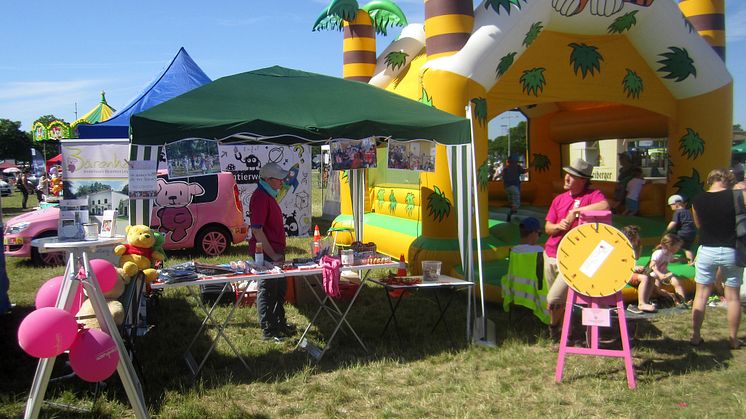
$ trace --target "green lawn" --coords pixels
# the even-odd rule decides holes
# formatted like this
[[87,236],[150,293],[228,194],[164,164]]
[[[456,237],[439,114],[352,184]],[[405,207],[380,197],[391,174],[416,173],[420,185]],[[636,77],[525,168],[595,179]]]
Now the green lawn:
[[[153,328],[135,343],[148,408],[153,416],[186,418],[225,417],[477,417],[746,417],[744,378],[746,374],[746,350],[729,350],[725,330],[725,309],[710,308],[704,329],[705,345],[695,349],[688,344],[690,321],[688,312],[631,323],[638,389],[628,390],[622,360],[571,356],[566,364],[565,381],[554,384],[556,358],[541,326],[530,316],[509,318],[498,306],[488,306],[489,317],[497,323],[498,343],[496,349],[464,344],[466,295],[457,294],[447,316],[453,343],[442,327],[429,334],[437,310],[431,296],[423,293],[406,298],[399,309],[401,343],[392,332],[379,336],[389,311],[383,289],[368,285],[348,318],[370,349],[364,353],[351,336],[340,335],[323,361],[317,365],[303,352],[295,351],[293,340],[278,344],[261,342],[255,307],[240,307],[227,331],[251,369],[247,371],[224,343],[220,344],[198,379],[193,381],[181,357],[203,317],[199,308],[184,289],[174,289],[150,300],[149,321]],[[10,297],[17,305],[11,314],[0,317],[0,417],[21,417],[37,362],[16,346],[17,325],[33,308],[34,292],[46,279],[62,273],[62,268],[35,268],[26,261],[8,258],[7,270],[11,283]],[[42,417],[127,417],[133,414],[117,377],[111,377],[88,414],[45,405]],[[75,379],[49,384],[46,400],[90,408],[95,386]],[[309,322],[314,306],[288,307],[289,320],[302,328]],[[18,212],[19,194],[2,200],[5,217]],[[308,247],[308,239],[291,239],[290,256],[300,256]],[[221,258],[206,261],[212,263],[239,259],[247,253],[243,244]],[[329,332],[329,321],[324,322],[311,332],[313,339],[321,342]],[[170,254],[170,264],[194,257],[186,253]],[[209,345],[207,335],[199,337],[198,350],[203,352]],[[62,355],[55,368],[55,376],[66,373]],[[219,316],[225,315],[228,309],[221,306]]]

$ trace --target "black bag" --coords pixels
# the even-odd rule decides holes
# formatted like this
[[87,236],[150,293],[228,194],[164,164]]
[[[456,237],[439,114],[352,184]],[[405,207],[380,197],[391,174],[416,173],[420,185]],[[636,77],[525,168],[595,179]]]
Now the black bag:
[[236,296],[230,283],[226,284],[214,284],[200,285],[200,296],[203,304],[213,304],[217,301],[224,287],[227,287],[220,298],[219,305],[229,305],[235,303],[236,299]]
[[746,205],[744,204],[743,191],[739,189],[733,191],[735,211],[736,243],[736,265],[742,267],[746,267]]

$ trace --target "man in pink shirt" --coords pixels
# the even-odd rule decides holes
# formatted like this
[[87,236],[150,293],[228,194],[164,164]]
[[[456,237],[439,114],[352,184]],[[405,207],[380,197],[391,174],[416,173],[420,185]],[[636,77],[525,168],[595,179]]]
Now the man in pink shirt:
[[[260,179],[258,186],[251,196],[249,206],[252,236],[249,242],[249,255],[255,255],[257,243],[261,243],[265,259],[271,262],[280,263],[285,260],[286,238],[283,215],[276,198],[289,172],[280,167],[277,163],[270,162],[263,165],[259,173]],[[280,342],[287,336],[294,334],[295,330],[294,326],[287,323],[284,308],[285,296],[287,288],[287,280],[283,278],[273,279],[264,279],[260,277],[257,282],[257,295],[256,304],[263,340]]]
[[547,300],[550,313],[550,337],[554,340],[558,340],[561,335],[561,330],[568,287],[558,269],[557,262],[557,249],[560,242],[566,233],[578,225],[578,218],[581,211],[608,210],[609,204],[601,191],[590,188],[593,167],[590,163],[578,158],[571,166],[562,168],[565,172],[564,183],[564,192],[556,197],[552,202],[546,217],[545,230],[549,237],[545,243],[544,258],[544,275],[550,288],[548,292]]

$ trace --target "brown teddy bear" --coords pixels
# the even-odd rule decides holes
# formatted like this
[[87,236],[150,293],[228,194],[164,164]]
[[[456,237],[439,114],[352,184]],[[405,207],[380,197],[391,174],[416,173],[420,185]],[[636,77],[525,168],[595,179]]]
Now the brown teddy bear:
[[[122,268],[116,268],[118,278],[114,288],[103,294],[106,300],[110,312],[116,324],[119,326],[123,323],[125,315],[123,304],[118,299],[124,292],[127,284],[130,282],[130,277],[127,276]],[[78,311],[77,316],[78,322],[89,329],[96,328],[100,328],[99,322],[95,315],[90,299],[86,299],[83,303]]]
[[120,257],[120,266],[124,269],[126,276],[133,277],[139,271],[143,272],[147,282],[151,282],[156,280],[158,276],[157,270],[153,269],[157,261],[161,261],[165,259],[164,255],[161,251],[156,249],[157,240],[156,235],[150,228],[144,225],[134,225],[126,227],[127,244],[115,246],[114,253]]

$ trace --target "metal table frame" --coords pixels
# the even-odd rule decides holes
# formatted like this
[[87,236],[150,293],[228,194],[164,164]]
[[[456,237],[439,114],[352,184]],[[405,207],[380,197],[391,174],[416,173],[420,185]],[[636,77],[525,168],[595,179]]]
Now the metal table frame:
[[[188,294],[195,299],[205,315],[204,319],[185,351],[183,357],[193,377],[197,377],[216,347],[218,342],[222,338],[249,372],[250,368],[234,344],[225,333],[225,329],[248,291],[248,288],[244,288],[221,323],[213,315],[227,289],[232,290],[232,283],[255,279],[276,279],[285,277],[285,273],[268,273],[266,274],[241,274],[226,276],[218,276],[189,281],[170,283],[154,283],[150,285],[154,289],[164,289],[182,287],[187,287]],[[208,327],[208,323],[216,327],[218,332],[211,339],[210,347],[198,363],[195,357],[192,353],[192,349],[205,329]],[[208,309],[201,300],[198,294],[193,291],[192,286],[208,285],[211,284],[224,284],[216,300]]]
[[[357,271],[360,278],[360,285],[344,310],[342,310],[335,300],[328,295],[324,294],[323,299],[310,283],[309,276],[314,274],[318,274],[322,270],[301,270],[297,273],[294,271],[287,272],[288,276],[302,276],[317,301],[319,306],[311,320],[301,336],[295,348],[300,348],[306,350],[317,362],[320,361],[330,348],[333,341],[337,334],[342,328],[343,324],[350,331],[364,351],[368,351],[366,346],[347,320],[348,315],[354,305],[368,278],[371,269],[391,269],[399,267],[399,263],[393,261],[388,263],[353,266],[343,268],[347,270]],[[322,348],[313,345],[306,337],[322,311],[326,312],[335,324],[333,331]]]
[[[380,280],[370,280],[383,287],[386,294],[388,303],[391,313],[384,326],[380,336],[384,336],[389,326],[393,322],[396,335],[401,347],[401,334],[396,315],[396,313],[404,295],[408,291],[432,290],[434,294],[436,303],[439,311],[439,316],[430,331],[431,335],[442,321],[450,341],[454,345],[450,329],[445,319],[445,315],[453,300],[455,293],[451,292],[445,305],[442,305],[437,291],[446,289],[454,291],[459,288],[474,287],[473,283],[444,275],[441,275],[437,281],[419,283],[410,285],[400,285],[388,284]],[[399,290],[402,291],[396,299],[395,303],[392,302],[392,298],[389,291]]]
[[[254,279],[263,279],[303,277],[311,290],[319,306],[312,319],[304,331],[295,347],[304,349],[314,358],[319,361],[329,349],[332,342],[343,325],[353,334],[362,348],[367,351],[365,344],[346,319],[366,281],[371,269],[387,269],[398,268],[400,263],[393,261],[388,263],[363,265],[346,268],[363,273],[360,286],[347,306],[343,311],[336,301],[327,295],[320,296],[310,284],[310,277],[319,278],[322,273],[321,268],[301,269],[294,269],[279,273],[257,274],[241,274],[226,276],[218,276],[189,281],[170,283],[151,283],[151,289],[165,289],[181,287],[187,287],[189,294],[197,300],[198,304],[205,314],[205,318],[184,353],[184,358],[194,378],[199,374],[221,338],[225,341],[244,366],[249,369],[248,365],[224,331],[247,292],[246,288],[238,297],[225,318],[220,322],[213,317],[215,309],[225,291],[229,288],[229,284]],[[306,337],[311,328],[316,322],[322,311],[326,312],[335,323],[335,327],[323,348],[318,348],[314,345],[309,343]],[[211,340],[211,345],[207,352],[198,363],[192,352],[192,348],[209,323],[217,328],[217,333]],[[193,286],[210,284],[225,284],[214,304],[208,308],[202,303],[198,295],[191,290]]]

